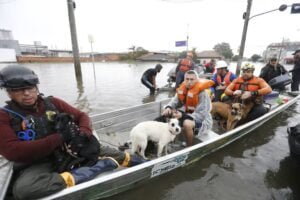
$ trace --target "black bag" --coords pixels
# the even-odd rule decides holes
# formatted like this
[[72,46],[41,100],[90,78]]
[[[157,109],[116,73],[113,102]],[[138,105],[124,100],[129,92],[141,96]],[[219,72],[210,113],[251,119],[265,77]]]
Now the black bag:
[[274,89],[275,88],[282,88],[287,85],[291,83],[292,81],[292,80],[291,76],[287,73],[285,74],[283,74],[272,79],[267,83]]
[[287,130],[288,134],[288,141],[291,155],[299,156],[300,158],[300,123],[295,126],[291,127],[290,126]]

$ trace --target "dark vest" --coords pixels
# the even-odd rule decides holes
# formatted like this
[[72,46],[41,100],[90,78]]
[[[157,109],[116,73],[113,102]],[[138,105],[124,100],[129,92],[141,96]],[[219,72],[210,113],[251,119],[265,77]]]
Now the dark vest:
[[[45,105],[45,112],[42,116],[38,116],[26,115],[15,103],[11,101],[7,102],[7,104],[5,108],[9,109],[23,116],[27,121],[30,125],[30,127],[36,134],[35,140],[36,139],[42,138],[54,132],[54,126],[53,115],[59,113],[57,109],[54,104],[51,103],[51,98],[53,97],[47,97],[42,100]],[[29,128],[24,126],[24,119],[23,119],[15,114],[8,112],[11,120],[10,121],[12,128],[15,130],[16,134],[21,131],[23,131]]]

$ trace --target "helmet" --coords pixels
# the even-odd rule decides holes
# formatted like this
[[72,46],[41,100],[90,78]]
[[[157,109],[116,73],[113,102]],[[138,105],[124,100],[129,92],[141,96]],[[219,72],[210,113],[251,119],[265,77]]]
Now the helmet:
[[241,68],[242,71],[246,70],[250,70],[254,71],[255,69],[254,65],[250,63],[245,63],[247,64],[244,64]]
[[37,75],[31,70],[21,65],[10,65],[8,66],[7,66],[0,71],[0,88],[19,88],[29,86],[34,86],[40,83]]
[[228,65],[225,61],[221,60],[219,61],[217,61],[215,69],[216,67],[216,69],[227,68],[228,66]]

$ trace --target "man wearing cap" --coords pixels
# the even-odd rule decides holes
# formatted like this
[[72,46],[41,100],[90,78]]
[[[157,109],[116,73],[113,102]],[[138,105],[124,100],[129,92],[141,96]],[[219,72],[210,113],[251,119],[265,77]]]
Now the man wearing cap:
[[[5,88],[10,99],[5,107],[0,107],[0,154],[8,160],[14,162],[14,173],[12,193],[15,199],[37,199],[54,193],[68,187],[90,180],[102,172],[116,169],[120,164],[128,166],[144,162],[141,158],[101,145],[92,132],[91,121],[87,114],[75,108],[59,98],[53,97],[45,97],[40,93],[38,88],[39,80],[38,76],[30,69],[20,65],[10,65],[0,70],[0,88]],[[64,118],[64,120],[73,118],[73,120],[58,126],[60,122],[58,116],[64,117],[69,116],[71,118]],[[100,156],[105,158],[99,160]]]
[[252,109],[249,113],[245,122],[253,120],[261,116],[267,112],[267,111],[263,105],[262,96],[272,92],[272,88],[268,85],[264,79],[254,76],[253,73],[255,68],[253,64],[247,63],[241,67],[242,74],[243,75],[237,78],[226,88],[225,93],[228,97],[229,96],[239,99],[243,101],[251,100],[251,101],[255,102],[255,104]]
[[221,96],[224,92],[227,86],[236,78],[235,74],[229,71],[228,69],[228,65],[225,61],[221,60],[216,62],[216,68],[217,72],[214,75],[212,80],[213,80],[215,84],[214,85],[211,89],[211,90],[213,94],[213,101],[219,101],[221,100]]
[[142,84],[146,86],[150,91],[150,95],[152,95],[154,94],[157,87],[156,84],[156,75],[161,71],[162,67],[162,65],[161,64],[157,64],[154,68],[147,69],[143,74],[141,80]]
[[194,70],[195,68],[195,63],[193,61],[193,53],[191,52],[187,52],[186,58],[182,59],[178,62],[178,64],[176,68],[176,84],[175,88],[178,88],[183,81],[184,81],[184,77],[185,73],[186,72],[190,70]]
[[[283,74],[286,74],[287,72],[287,70],[282,65],[277,62],[277,58],[275,57],[274,57],[270,59],[268,64],[262,68],[260,73],[259,77],[264,79],[268,84],[271,79],[272,79]],[[283,88],[278,88],[281,89],[285,89]]]
[[294,91],[299,91],[300,77],[300,49],[297,50],[293,53],[294,57],[294,67],[292,71],[292,79],[291,90]]

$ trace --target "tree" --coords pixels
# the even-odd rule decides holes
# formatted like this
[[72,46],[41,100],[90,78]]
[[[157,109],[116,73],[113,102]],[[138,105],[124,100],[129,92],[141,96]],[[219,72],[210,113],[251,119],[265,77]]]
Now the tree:
[[261,55],[255,54],[251,56],[251,60],[252,62],[256,62],[261,58],[263,57],[259,56]]
[[220,43],[216,45],[215,45],[213,49],[217,52],[222,55],[227,59],[231,59],[233,55],[232,49],[231,49],[229,44],[224,42]]

